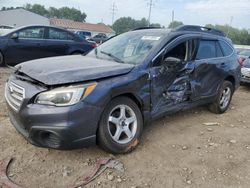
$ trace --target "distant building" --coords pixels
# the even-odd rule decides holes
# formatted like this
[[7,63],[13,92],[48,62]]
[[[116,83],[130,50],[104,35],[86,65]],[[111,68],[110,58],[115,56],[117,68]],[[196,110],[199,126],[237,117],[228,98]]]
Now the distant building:
[[0,11],[0,26],[5,27],[3,26],[18,27],[30,25],[49,25],[63,28],[74,31],[87,31],[91,32],[92,36],[93,36],[99,33],[104,33],[108,36],[112,36],[116,33],[108,26],[104,24],[94,24],[82,22],[78,22],[66,19],[57,19],[55,18],[51,19],[26,10],[21,8],[20,9],[16,9],[10,10]]
[[58,19],[52,18],[54,19],[50,19],[50,25],[64,28],[69,30],[76,31],[86,31],[91,32],[92,36],[93,36],[99,33],[104,33],[108,36],[112,36],[115,35],[115,31],[110,27],[106,25],[101,23],[99,24],[94,24],[82,22],[78,22],[66,19]]
[[45,17],[34,13],[23,9],[12,9],[14,10],[10,10],[0,11],[0,25],[5,25],[14,27],[18,27],[30,25],[50,25],[50,23],[49,19]]

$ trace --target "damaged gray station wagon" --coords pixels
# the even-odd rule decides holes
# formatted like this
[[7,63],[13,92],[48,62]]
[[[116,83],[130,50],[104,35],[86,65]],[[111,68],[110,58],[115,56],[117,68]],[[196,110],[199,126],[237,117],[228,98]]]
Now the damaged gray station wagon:
[[8,104],[10,120],[17,130],[32,144],[43,147],[59,149],[69,149],[85,147],[96,143],[104,149],[113,153],[125,153],[130,151],[138,145],[140,136],[144,125],[153,120],[168,114],[200,105],[207,105],[213,113],[224,113],[228,108],[234,92],[239,86],[241,76],[238,58],[230,40],[226,38],[223,32],[213,29],[196,26],[182,26],[174,30],[160,29],[139,29],[122,34],[111,39],[98,47],[85,56],[79,55],[48,58],[29,61],[16,66],[15,70],[6,83],[5,97]]

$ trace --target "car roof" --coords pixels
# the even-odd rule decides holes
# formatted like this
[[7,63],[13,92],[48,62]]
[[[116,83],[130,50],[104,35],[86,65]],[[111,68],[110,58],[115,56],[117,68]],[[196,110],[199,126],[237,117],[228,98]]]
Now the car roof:
[[151,27],[145,28],[138,28],[132,31],[134,32],[153,33],[159,33],[168,35],[169,34],[174,34],[178,35],[187,34],[197,34],[203,36],[214,37],[219,38],[217,37],[226,38],[226,36],[224,32],[216,29],[205,27],[193,25],[184,25],[173,29],[157,28]]
[[64,28],[52,26],[46,25],[28,25],[20,27],[13,29],[16,31],[17,30],[24,29],[30,27],[46,27],[51,28],[64,30],[69,31],[69,30],[64,29]]

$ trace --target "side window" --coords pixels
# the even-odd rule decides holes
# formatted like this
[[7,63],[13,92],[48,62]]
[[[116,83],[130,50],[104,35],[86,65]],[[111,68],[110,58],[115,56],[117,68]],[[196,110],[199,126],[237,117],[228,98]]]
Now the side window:
[[205,59],[213,58],[217,57],[216,50],[216,41],[205,40],[201,40],[200,43],[196,58],[196,60],[200,60]]
[[182,61],[186,61],[187,59],[188,54],[187,50],[188,42],[186,42],[188,41],[184,42],[178,45],[171,50],[165,54],[164,59],[168,57],[172,57],[180,59]]
[[49,39],[62,40],[73,40],[74,36],[69,33],[68,32],[55,29],[50,28],[49,31],[48,39],[49,37]]
[[233,53],[233,49],[228,45],[230,44],[227,44],[227,43],[223,41],[219,41],[220,44],[224,54],[224,56],[228,56],[232,54]]
[[217,58],[218,57],[223,57],[223,53],[219,43],[217,40],[216,45]]
[[[180,59],[183,62],[187,61],[194,60],[197,52],[198,41],[197,39],[193,39],[191,40],[185,41],[179,44],[166,53],[165,55],[163,54],[159,55],[154,61],[154,65],[152,66],[160,66],[162,62],[162,60],[168,57],[172,57]],[[164,58],[163,56],[164,55]]]
[[36,27],[34,28],[32,28],[24,29],[18,32],[18,33],[19,38],[23,38],[38,39],[43,39],[44,35],[44,30],[46,29],[42,28]]

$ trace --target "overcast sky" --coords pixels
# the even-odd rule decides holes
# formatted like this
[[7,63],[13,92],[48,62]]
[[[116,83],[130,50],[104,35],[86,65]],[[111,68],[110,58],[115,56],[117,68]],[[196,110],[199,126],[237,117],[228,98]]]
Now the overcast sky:
[[[154,4],[152,11],[151,22],[158,23],[167,26],[171,21],[171,13],[173,9],[175,12],[175,19],[183,22],[186,24],[195,24],[204,25],[209,23],[214,24],[233,24],[231,25],[240,28],[250,28],[250,0],[153,0]],[[64,6],[73,7],[79,9],[87,14],[87,22],[96,23],[103,21],[106,24],[111,24],[112,20],[111,7],[114,2],[118,8],[115,15],[115,19],[125,16],[129,16],[139,20],[143,17],[148,18],[149,7],[147,3],[151,0],[62,0],[58,1],[52,0],[34,0],[30,1],[24,0],[0,0],[0,7],[4,6],[8,7],[13,6],[21,6],[32,1],[32,4],[36,3],[44,5],[47,7],[53,6],[58,8]]]

